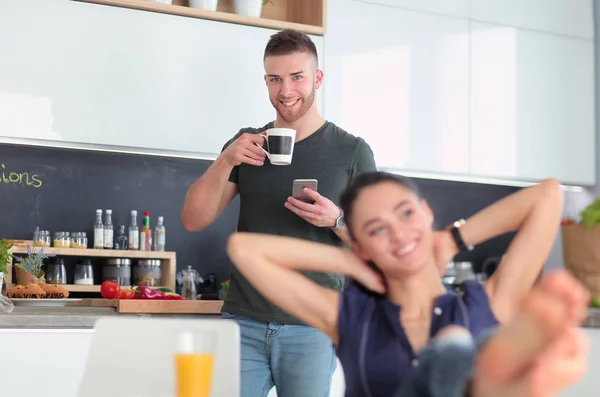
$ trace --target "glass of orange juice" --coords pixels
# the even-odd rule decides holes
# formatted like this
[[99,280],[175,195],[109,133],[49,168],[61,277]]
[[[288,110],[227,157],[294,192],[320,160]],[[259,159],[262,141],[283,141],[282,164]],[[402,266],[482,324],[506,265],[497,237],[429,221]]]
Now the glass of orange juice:
[[208,331],[195,333],[189,332],[184,332],[179,335],[179,347],[178,351],[175,355],[176,379],[176,397],[210,397],[211,393],[214,361],[214,354],[216,341],[216,337],[214,333]]

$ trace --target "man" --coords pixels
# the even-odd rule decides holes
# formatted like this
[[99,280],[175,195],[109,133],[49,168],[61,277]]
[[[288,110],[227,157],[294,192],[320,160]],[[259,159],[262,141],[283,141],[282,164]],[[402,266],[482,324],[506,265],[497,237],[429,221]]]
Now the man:
[[[315,92],[322,84],[323,72],[318,69],[318,56],[313,42],[306,34],[291,30],[285,30],[271,36],[264,53],[265,80],[271,102],[277,113],[277,119],[260,128],[244,128],[225,144],[221,154],[198,181],[191,186],[185,198],[182,221],[188,231],[202,230],[216,220],[226,206],[239,194],[241,205],[237,230],[291,236],[341,246],[347,238],[341,210],[336,204],[342,192],[352,178],[359,173],[377,170],[373,154],[367,143],[322,118],[316,107]],[[252,287],[237,270],[233,269],[227,298],[223,308],[223,317],[236,319],[241,328],[242,350],[242,397],[265,397],[274,385],[279,397],[319,397],[328,395],[336,358],[330,339],[318,330],[304,325],[298,320],[270,303]],[[264,145],[266,129],[273,128],[292,128],[297,132],[291,165],[272,165],[259,147]],[[318,179],[318,193],[308,188],[303,191],[316,201],[309,203],[290,198],[294,179]],[[341,290],[344,280],[342,275],[314,273],[307,275],[322,285]]]

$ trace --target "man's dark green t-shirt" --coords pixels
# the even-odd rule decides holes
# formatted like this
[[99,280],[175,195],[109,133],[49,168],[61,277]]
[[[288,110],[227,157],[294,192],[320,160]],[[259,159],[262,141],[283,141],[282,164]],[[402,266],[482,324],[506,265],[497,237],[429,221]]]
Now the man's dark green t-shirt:
[[[318,179],[318,193],[338,205],[340,197],[352,178],[361,173],[377,170],[371,148],[363,139],[350,134],[330,122],[326,122],[323,126],[306,138],[295,143],[291,165],[272,165],[266,158],[263,166],[257,166],[242,164],[232,170],[229,181],[238,184],[240,199],[240,210],[237,231],[264,233],[294,237],[317,242],[339,246],[344,245],[334,231],[326,227],[316,227],[283,206],[292,193],[293,179]],[[304,324],[265,299],[234,267],[232,271],[230,285],[223,311],[263,321],[284,324]],[[340,291],[344,284],[344,275],[333,273],[301,272],[319,284]],[[244,133],[258,133],[274,126],[270,123],[259,129],[249,128],[243,129],[224,145],[224,149]]]

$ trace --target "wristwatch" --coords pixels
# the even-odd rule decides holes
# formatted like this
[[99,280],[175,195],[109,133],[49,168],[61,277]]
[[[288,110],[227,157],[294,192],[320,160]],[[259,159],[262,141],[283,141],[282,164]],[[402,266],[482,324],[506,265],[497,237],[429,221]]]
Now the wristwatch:
[[472,251],[475,247],[472,245],[466,245],[459,230],[461,226],[467,222],[463,219],[458,219],[460,220],[455,221],[449,229],[451,235],[456,245],[460,252],[468,251]]
[[338,218],[336,219],[335,226],[331,228],[331,229],[335,231],[341,229],[345,226],[343,209],[342,211],[340,208],[340,214]]

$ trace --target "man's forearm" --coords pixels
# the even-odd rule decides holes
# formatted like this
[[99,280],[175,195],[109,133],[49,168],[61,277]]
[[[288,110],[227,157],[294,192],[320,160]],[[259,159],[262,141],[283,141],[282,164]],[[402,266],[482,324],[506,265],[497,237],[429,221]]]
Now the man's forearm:
[[197,180],[190,188],[185,196],[184,207],[181,216],[182,221],[187,231],[197,231],[202,229],[214,222],[222,210],[221,205],[223,194],[233,167],[218,158],[207,170],[202,177]]

